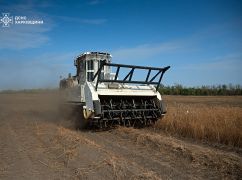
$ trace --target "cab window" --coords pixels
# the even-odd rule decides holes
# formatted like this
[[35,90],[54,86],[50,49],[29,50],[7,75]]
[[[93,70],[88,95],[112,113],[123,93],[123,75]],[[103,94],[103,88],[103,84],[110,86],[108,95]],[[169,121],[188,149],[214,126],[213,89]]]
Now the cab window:
[[94,76],[94,61],[92,60],[88,60],[87,63],[87,81],[90,81],[88,82],[92,81],[92,80]]

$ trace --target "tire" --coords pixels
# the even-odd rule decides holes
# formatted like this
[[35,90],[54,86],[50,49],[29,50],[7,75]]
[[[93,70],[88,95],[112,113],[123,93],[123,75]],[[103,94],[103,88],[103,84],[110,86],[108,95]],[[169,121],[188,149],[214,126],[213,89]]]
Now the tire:
[[84,117],[83,106],[78,106],[76,107],[75,116],[75,125],[76,129],[82,130],[87,128],[88,124],[88,119],[87,119]]

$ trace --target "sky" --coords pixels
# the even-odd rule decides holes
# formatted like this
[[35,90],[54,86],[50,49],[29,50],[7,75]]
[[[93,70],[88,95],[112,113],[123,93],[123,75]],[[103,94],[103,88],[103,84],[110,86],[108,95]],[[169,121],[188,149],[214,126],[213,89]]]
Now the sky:
[[60,76],[67,76],[68,72],[75,74],[75,68],[73,64],[74,58],[85,51],[101,51],[111,53],[113,57],[112,62],[117,63],[160,67],[172,66],[163,77],[162,84],[167,85],[181,84],[185,86],[194,86],[228,84],[242,84],[241,72],[242,64],[242,0],[171,0],[167,1],[157,0],[73,0],[66,1],[50,0],[37,1],[33,0],[18,0],[6,1],[0,0],[0,13],[9,13],[9,16],[24,16],[31,20],[43,20],[43,24],[28,25],[24,24],[10,24],[10,27],[3,27],[0,23],[0,90],[9,89],[52,88],[58,86]]

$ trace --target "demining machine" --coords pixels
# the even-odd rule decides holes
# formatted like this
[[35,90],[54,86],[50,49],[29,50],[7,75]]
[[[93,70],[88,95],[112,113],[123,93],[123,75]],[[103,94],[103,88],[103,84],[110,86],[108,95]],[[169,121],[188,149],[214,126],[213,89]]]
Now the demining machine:
[[154,123],[165,115],[167,110],[159,92],[161,81],[164,74],[170,67],[170,66],[160,68],[156,67],[140,66],[135,65],[117,64],[111,62],[112,58],[111,54],[100,52],[87,52],[80,55],[73,61],[76,68],[76,75],[74,76],[69,75],[68,77],[61,80],[59,86],[61,95],[65,100],[65,104],[71,106],[76,116],[76,124],[77,128],[83,129],[83,128],[96,126],[100,128],[105,127],[112,127],[116,125],[131,126],[136,126],[143,127]]

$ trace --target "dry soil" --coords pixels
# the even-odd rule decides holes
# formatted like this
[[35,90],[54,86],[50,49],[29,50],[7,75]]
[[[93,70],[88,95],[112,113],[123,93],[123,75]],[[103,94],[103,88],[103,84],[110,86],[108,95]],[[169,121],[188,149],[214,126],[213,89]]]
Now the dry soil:
[[156,132],[152,127],[142,129],[138,129],[119,127],[108,130],[94,130],[76,131],[71,120],[60,115],[58,106],[59,102],[57,94],[51,93],[12,93],[10,94],[0,94],[0,179],[242,179],[242,158],[241,151],[236,151],[211,146],[176,137],[169,136],[160,132]]

